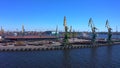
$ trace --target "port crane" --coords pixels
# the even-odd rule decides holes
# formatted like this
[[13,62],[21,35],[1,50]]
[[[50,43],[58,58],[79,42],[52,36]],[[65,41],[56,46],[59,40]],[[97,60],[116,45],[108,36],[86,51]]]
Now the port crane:
[[66,16],[64,16],[64,19],[63,24],[65,32],[63,41],[63,45],[67,46],[69,44],[68,37],[69,39],[68,34],[68,28],[66,20]]
[[112,32],[111,33],[112,28],[110,27],[109,22],[107,19],[106,22],[105,26],[108,30],[108,36],[107,41],[110,43],[111,42]]
[[70,26],[69,36],[71,39],[72,35],[72,26]]
[[22,36],[24,36],[25,32],[24,25],[22,25]]
[[96,39],[96,35],[97,37],[96,32],[97,28],[95,26],[91,17],[89,20],[88,26],[91,27],[92,33],[92,43],[95,43]]
[[1,32],[3,35],[4,32],[4,30],[1,25]]

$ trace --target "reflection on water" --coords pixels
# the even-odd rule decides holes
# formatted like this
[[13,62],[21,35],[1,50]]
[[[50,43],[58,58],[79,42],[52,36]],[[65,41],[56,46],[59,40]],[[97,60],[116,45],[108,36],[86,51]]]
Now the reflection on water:
[[63,53],[63,67],[67,68],[71,68],[71,61],[70,50],[64,50]]
[[98,59],[97,61],[97,56],[96,49],[98,48],[92,48],[91,50],[90,63],[93,63],[91,64],[90,65],[91,68],[96,68],[97,64]]
[[118,45],[114,45],[116,46],[109,46],[94,48],[84,48],[78,49],[66,50],[62,50],[46,51],[37,51],[15,52],[0,52],[0,68],[119,68],[120,66],[120,46]]
[[109,46],[107,49],[107,54],[106,52],[107,56],[106,63],[108,67],[112,67],[111,63],[112,65],[112,46]]
[[[102,49],[104,50],[100,49],[100,50],[97,48],[92,48],[91,51],[91,63],[90,68],[111,68],[112,67],[111,64],[112,50],[112,46],[107,46],[109,47],[105,47]],[[105,51],[104,48],[106,49]],[[98,52],[99,52],[99,53],[98,54]]]

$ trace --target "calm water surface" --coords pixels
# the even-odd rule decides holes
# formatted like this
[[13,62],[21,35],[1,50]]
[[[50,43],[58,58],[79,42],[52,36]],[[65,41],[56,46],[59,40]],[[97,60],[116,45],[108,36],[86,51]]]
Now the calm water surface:
[[120,68],[120,45],[116,45],[112,46],[108,46],[95,48],[83,48],[79,49],[65,50],[61,50],[45,51],[34,51],[18,52],[0,52],[0,68]]

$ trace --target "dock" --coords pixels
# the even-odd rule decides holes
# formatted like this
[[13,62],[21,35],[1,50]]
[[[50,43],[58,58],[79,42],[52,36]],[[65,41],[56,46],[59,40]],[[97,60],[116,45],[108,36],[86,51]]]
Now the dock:
[[115,42],[111,44],[109,44],[105,43],[107,44],[103,44],[89,45],[82,45],[84,44],[76,45],[67,46],[55,45],[50,45],[36,46],[27,46],[29,45],[25,46],[11,46],[13,45],[9,46],[0,46],[0,52],[14,51],[12,52],[17,51],[42,51],[55,50],[62,50],[71,49],[84,48],[95,48],[105,46],[111,46],[120,44],[120,42]]

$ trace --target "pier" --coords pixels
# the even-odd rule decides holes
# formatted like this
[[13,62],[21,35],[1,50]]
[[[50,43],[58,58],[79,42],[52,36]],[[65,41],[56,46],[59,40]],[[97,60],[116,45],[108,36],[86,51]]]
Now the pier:
[[25,46],[11,46],[13,45],[5,46],[0,46],[0,52],[9,51],[14,51],[12,52],[17,51],[42,51],[47,50],[45,51],[52,50],[62,50],[71,49],[84,48],[94,48],[104,46],[108,46],[120,44],[120,42],[115,42],[112,44],[107,44],[109,43],[103,44],[89,45],[83,45],[85,44],[77,45],[68,46],[54,45],[50,45],[36,46],[29,46],[31,45],[27,46],[29,45]]

